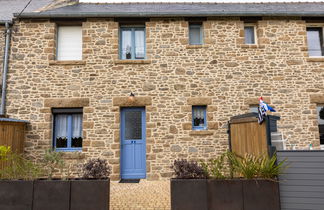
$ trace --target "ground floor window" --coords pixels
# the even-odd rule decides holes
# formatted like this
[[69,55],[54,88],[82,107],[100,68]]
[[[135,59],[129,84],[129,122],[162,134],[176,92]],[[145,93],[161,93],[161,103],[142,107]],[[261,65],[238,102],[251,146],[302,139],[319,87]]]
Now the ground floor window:
[[320,140],[321,148],[323,148],[324,150],[324,105],[320,105],[322,106],[317,106],[318,122],[319,130]]
[[54,121],[54,134],[53,145],[56,151],[73,151],[82,150],[82,117],[83,119],[82,113],[82,109],[53,109]]
[[203,130],[207,129],[206,116],[206,106],[192,106],[192,118],[193,130]]

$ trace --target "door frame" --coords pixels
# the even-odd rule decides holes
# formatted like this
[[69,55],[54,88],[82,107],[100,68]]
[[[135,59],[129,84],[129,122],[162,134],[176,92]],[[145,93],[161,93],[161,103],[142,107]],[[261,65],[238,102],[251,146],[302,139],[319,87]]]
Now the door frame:
[[[146,172],[147,168],[146,159],[146,152],[147,154],[146,147],[146,108],[144,107],[120,107],[120,179],[146,179]],[[124,178],[122,172],[123,166],[122,167],[123,160],[122,162],[123,154],[122,144],[123,138],[123,132],[125,128],[125,123],[123,123],[124,121],[123,122],[124,111],[128,111],[126,110],[137,110],[142,112],[142,138],[143,144],[144,150],[143,148],[144,156],[144,176],[137,177],[137,175],[128,175],[125,177]]]

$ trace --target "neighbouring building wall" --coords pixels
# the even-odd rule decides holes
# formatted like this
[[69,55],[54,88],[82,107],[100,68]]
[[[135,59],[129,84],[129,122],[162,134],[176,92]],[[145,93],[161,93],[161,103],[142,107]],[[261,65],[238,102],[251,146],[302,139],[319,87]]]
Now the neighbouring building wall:
[[[150,180],[154,179],[169,178],[171,174],[170,166],[175,159],[181,158],[203,160],[213,158],[228,149],[227,123],[230,117],[248,112],[250,105],[256,104],[260,95],[265,96],[267,102],[274,106],[281,118],[278,126],[285,136],[291,135],[288,144],[295,144],[300,148],[305,148],[311,143],[319,149],[319,138],[316,114],[316,103],[324,103],[323,60],[309,60],[307,51],[305,22],[298,19],[265,18],[257,23],[258,45],[252,47],[243,44],[243,22],[238,18],[211,18],[204,22],[204,46],[188,46],[188,22],[183,19],[153,18],[146,24],[147,61],[141,63],[137,61],[125,63],[118,60],[118,23],[110,19],[89,19],[83,23],[83,62],[55,63],[55,23],[48,21],[23,21],[16,24],[17,31],[13,35],[13,39],[8,79],[7,111],[10,117],[29,121],[25,151],[32,158],[41,159],[45,150],[52,146],[52,119],[51,108],[64,107],[83,107],[83,132],[84,140],[82,153],[66,153],[66,159],[76,174],[77,165],[90,158],[99,157],[107,159],[113,168],[112,179],[118,179],[119,175],[120,142],[119,136],[120,120],[120,107],[125,105],[124,100],[133,91],[140,101],[138,105],[145,105],[147,114],[147,175]],[[208,131],[192,131],[191,122],[191,105],[207,105]]]

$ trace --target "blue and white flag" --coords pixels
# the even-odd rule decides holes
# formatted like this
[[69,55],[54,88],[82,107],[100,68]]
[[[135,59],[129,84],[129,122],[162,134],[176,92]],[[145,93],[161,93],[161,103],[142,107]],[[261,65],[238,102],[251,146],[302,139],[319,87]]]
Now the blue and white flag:
[[267,112],[266,114],[267,111],[273,112],[276,112],[272,107],[267,104],[263,102],[263,98],[261,96],[259,99],[258,117],[258,123],[261,124],[264,120],[265,116],[267,116]]

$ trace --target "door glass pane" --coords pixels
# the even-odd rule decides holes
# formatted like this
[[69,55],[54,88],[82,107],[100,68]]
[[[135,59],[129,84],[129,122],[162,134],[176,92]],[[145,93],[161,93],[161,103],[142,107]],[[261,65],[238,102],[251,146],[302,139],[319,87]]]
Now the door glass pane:
[[125,114],[125,139],[127,140],[142,139],[142,112],[140,111],[126,111]]
[[60,114],[55,116],[55,134],[56,148],[65,148],[67,147],[68,133],[68,115],[64,114]]
[[189,36],[190,44],[202,44],[201,35],[201,26],[197,25],[193,25],[195,26],[190,26],[189,31]]
[[132,40],[131,36],[132,32],[131,30],[122,30],[121,38],[122,43],[121,50],[121,55],[122,59],[132,59]]
[[135,58],[138,59],[144,59],[145,53],[145,49],[143,48],[145,48],[144,44],[145,42],[145,38],[144,29],[140,29],[142,30],[135,30]]
[[322,56],[322,28],[307,28],[307,39],[309,56]]
[[255,38],[254,27],[252,26],[246,26],[244,27],[245,39],[245,44],[255,44]]

